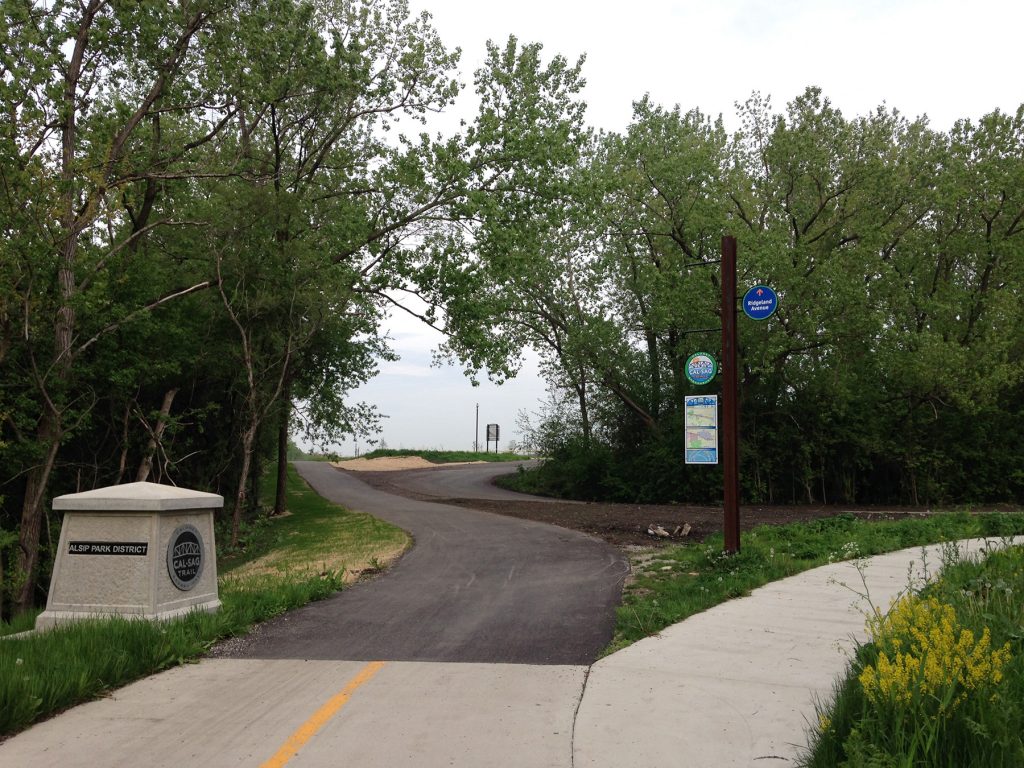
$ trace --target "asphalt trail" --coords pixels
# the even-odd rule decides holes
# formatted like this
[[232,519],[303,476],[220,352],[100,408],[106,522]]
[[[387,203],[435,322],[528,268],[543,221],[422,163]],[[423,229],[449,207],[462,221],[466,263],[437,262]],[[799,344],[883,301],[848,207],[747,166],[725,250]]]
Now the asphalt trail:
[[617,549],[587,535],[544,524],[395,496],[372,489],[352,474],[341,472],[324,463],[296,462],[298,471],[320,495],[349,508],[367,512],[401,527],[414,537],[415,545],[385,576],[352,587],[327,600],[310,605],[265,624],[254,634],[217,654],[234,658],[476,662],[542,664],[590,664],[611,638],[615,611],[628,565]]
[[443,465],[433,468],[417,469],[386,473],[388,478],[398,487],[426,496],[442,499],[475,499],[521,501],[553,501],[545,497],[534,496],[504,489],[493,484],[493,479],[498,476],[515,472],[519,466],[529,467],[536,466],[539,462],[532,460],[520,462],[497,462],[473,464]]

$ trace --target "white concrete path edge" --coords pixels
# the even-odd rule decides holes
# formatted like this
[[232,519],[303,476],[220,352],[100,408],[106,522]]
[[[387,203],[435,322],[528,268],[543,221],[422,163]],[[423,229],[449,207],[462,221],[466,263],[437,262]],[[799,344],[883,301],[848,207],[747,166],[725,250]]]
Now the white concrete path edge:
[[[713,607],[593,664],[574,727],[573,768],[677,766],[719,768],[734,766],[793,766],[806,744],[809,724],[816,721],[815,701],[828,701],[834,682],[844,673],[855,642],[864,640],[866,602],[856,594],[867,591],[873,604],[884,610],[907,588],[909,580],[937,574],[942,565],[943,544],[907,549],[866,559],[863,570],[865,584],[853,561],[836,562],[766,585],[741,598]],[[962,556],[978,556],[988,548],[1024,543],[1024,537],[963,540],[957,543]]]

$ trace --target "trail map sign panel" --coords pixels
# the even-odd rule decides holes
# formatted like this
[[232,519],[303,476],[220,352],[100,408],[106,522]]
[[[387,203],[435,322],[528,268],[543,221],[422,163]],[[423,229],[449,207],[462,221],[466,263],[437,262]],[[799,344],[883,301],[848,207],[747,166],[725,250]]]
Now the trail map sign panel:
[[718,464],[718,395],[702,395],[700,396],[688,396],[684,397],[685,464]]

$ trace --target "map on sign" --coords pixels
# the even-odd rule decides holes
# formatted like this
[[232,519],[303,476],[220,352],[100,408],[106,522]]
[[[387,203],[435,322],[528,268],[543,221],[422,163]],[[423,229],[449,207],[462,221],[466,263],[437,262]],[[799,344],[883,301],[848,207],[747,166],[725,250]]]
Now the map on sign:
[[716,394],[707,396],[686,396],[684,402],[685,464],[718,464],[718,433],[717,424],[718,398]]

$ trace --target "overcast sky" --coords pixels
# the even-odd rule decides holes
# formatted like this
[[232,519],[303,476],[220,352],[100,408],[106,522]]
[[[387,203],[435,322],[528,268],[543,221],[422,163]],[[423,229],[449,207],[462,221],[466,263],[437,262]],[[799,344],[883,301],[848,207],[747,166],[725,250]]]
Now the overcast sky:
[[[959,118],[976,118],[996,108],[1012,112],[1024,101],[1020,36],[1024,27],[1024,5],[1017,0],[713,0],[702,1],[636,0],[632,3],[573,0],[517,0],[503,3],[474,0],[409,0],[413,12],[429,11],[446,46],[462,48],[462,80],[471,88],[473,71],[482,63],[487,39],[502,43],[513,33],[522,42],[542,42],[547,57],[559,53],[573,60],[584,53],[589,124],[609,131],[625,131],[634,102],[648,92],[655,103],[723,116],[727,129],[735,128],[734,106],[756,90],[771,97],[776,110],[814,84],[848,117],[866,113],[883,103],[911,117],[927,114],[934,128],[946,130]],[[376,404],[385,415],[383,438],[390,448],[472,449],[477,402],[480,406],[480,442],[487,422],[501,424],[502,450],[515,435],[516,413],[536,410],[546,390],[529,362],[520,377],[499,387],[486,383],[474,389],[458,368],[430,368],[431,350],[438,342],[437,334],[397,317],[391,331],[401,361],[383,365],[379,377],[355,392],[355,399]],[[473,100],[468,96],[460,105],[458,117],[472,118]],[[353,445],[347,442],[340,450],[350,455]]]

